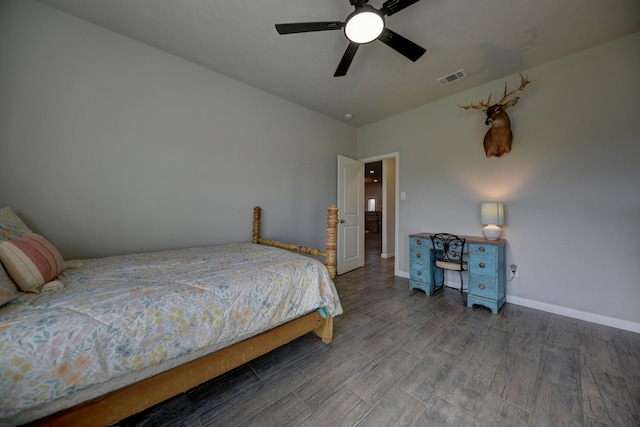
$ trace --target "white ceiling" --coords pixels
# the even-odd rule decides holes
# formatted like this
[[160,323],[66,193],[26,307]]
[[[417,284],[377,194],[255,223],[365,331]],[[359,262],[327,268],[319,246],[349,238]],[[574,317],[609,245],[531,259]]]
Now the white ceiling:
[[[476,86],[635,32],[640,31],[640,0],[423,0],[387,18],[386,27],[427,49],[427,53],[414,64],[378,40],[360,47],[346,76],[335,78],[333,74],[348,44],[342,31],[333,31],[280,35],[275,30],[275,23],[322,21],[343,21],[355,9],[345,0],[38,0],[42,3],[177,56],[336,119],[345,121],[345,114],[352,114],[351,125],[361,126]],[[462,69],[468,74],[467,78],[443,87],[436,82],[437,78]],[[382,7],[383,0],[371,0],[369,4],[377,8]],[[517,77],[509,80],[517,83]]]

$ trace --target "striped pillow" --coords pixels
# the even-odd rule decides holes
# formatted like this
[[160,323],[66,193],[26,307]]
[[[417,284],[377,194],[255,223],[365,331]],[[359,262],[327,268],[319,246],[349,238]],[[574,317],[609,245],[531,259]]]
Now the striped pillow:
[[35,234],[29,234],[6,241],[0,241],[0,259],[10,276],[22,291],[28,292],[39,293],[44,284],[52,280],[62,272],[64,264],[62,256],[57,249],[42,236]]

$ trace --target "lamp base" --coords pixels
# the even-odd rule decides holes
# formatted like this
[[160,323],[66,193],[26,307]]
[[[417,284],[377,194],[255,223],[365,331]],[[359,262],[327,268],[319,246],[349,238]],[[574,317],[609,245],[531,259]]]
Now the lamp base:
[[491,225],[486,225],[483,229],[483,233],[484,237],[488,240],[494,241],[499,239],[501,235],[501,230],[499,226],[489,224]]

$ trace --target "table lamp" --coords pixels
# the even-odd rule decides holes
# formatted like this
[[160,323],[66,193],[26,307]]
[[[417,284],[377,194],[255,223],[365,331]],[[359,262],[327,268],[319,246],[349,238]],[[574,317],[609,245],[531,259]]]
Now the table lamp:
[[501,230],[499,226],[504,224],[504,208],[503,203],[497,202],[486,202],[481,204],[481,224],[484,225],[483,232],[484,237],[488,240],[498,240],[501,235]]

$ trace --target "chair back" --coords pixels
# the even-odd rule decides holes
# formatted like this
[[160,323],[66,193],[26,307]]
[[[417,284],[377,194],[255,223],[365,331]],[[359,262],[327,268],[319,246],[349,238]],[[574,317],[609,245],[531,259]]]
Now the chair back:
[[441,260],[460,264],[462,267],[464,250],[465,239],[453,234],[445,233],[438,233],[430,236],[432,243],[436,260]]

